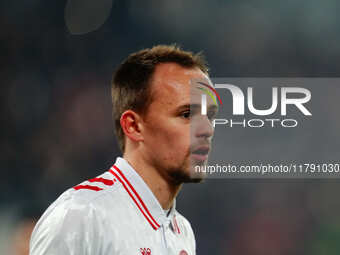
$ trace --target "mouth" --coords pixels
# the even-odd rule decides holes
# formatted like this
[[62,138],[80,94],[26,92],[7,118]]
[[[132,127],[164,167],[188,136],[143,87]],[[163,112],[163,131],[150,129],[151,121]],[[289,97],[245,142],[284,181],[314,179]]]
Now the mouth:
[[197,161],[205,161],[209,158],[208,157],[210,149],[210,147],[208,146],[201,146],[195,149],[191,152],[191,157]]

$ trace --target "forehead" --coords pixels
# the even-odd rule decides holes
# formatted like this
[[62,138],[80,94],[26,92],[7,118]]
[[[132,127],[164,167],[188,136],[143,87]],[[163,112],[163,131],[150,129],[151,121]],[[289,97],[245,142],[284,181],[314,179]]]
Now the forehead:
[[151,85],[153,95],[155,100],[158,98],[168,101],[170,98],[172,101],[175,96],[179,100],[189,100],[191,87],[191,81],[197,79],[209,80],[208,76],[204,73],[198,68],[189,68],[183,67],[175,63],[162,63],[156,66]]

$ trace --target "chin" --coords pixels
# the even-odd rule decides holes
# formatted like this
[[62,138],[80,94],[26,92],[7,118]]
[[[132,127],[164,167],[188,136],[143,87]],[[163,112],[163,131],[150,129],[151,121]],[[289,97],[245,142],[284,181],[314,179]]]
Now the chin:
[[174,169],[168,173],[171,181],[174,185],[179,185],[185,183],[199,183],[203,182],[206,176],[206,174],[201,172],[197,172],[193,166],[192,164],[184,169],[183,168],[179,169]]
[[204,177],[199,177],[201,178],[191,178],[185,182],[183,183],[203,183],[205,179]]
[[197,171],[197,167],[201,168],[202,167],[207,164],[197,164],[195,165],[191,165],[190,170],[190,179],[194,180],[190,182],[192,182],[196,183],[203,182],[206,178],[207,174],[204,172]]

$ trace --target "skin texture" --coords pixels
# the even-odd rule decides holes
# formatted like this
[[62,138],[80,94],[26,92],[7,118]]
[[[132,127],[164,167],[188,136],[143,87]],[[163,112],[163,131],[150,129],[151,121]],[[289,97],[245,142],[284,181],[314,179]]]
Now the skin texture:
[[[125,135],[126,148],[123,156],[134,168],[147,184],[158,200],[164,209],[169,209],[184,182],[200,182],[205,176],[194,176],[192,173],[194,165],[198,165],[206,164],[206,160],[199,160],[193,156],[192,152],[196,149],[201,146],[209,147],[211,142],[214,130],[211,121],[211,115],[201,115],[199,106],[201,98],[201,90],[195,88],[192,83],[193,78],[210,82],[208,77],[199,68],[186,68],[174,63],[163,63],[157,65],[151,82],[151,88],[152,102],[144,116],[142,116],[130,110],[124,112],[121,117],[121,125]],[[212,100],[208,100],[208,109],[213,109],[214,113],[216,112]]]

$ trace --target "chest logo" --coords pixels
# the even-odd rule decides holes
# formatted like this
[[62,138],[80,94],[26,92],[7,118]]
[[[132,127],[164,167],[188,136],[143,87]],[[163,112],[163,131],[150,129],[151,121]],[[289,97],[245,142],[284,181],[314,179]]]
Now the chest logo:
[[140,248],[141,255],[151,255],[151,249],[149,248]]

